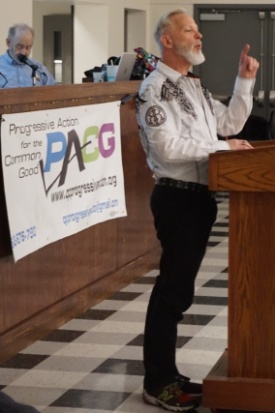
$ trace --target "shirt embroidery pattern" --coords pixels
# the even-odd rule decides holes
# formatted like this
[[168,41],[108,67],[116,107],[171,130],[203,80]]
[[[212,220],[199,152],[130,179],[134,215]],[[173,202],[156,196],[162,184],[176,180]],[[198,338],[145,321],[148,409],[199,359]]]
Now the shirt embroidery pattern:
[[166,79],[166,80],[163,84],[161,92],[161,100],[162,100],[170,101],[175,98],[179,105],[181,110],[191,115],[192,115],[196,120],[197,116],[195,112],[194,107],[191,102],[187,98],[183,90],[178,87],[168,79]]
[[213,106],[211,102],[209,90],[205,87],[202,84],[201,88],[202,86],[202,92],[209,106],[212,113],[213,115],[214,113]]

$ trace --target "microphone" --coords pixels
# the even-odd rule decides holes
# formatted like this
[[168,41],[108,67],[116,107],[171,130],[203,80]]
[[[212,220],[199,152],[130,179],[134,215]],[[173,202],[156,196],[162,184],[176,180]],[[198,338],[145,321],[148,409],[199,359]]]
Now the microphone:
[[19,54],[17,57],[19,61],[27,65],[32,68],[33,71],[36,71],[38,68],[38,66],[31,61],[31,60],[27,58],[28,57],[22,54]]

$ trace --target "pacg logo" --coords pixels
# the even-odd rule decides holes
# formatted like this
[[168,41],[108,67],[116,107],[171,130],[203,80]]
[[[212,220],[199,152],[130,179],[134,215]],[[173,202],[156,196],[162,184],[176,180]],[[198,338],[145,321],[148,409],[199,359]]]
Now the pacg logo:
[[[85,164],[96,161],[101,155],[104,159],[109,157],[115,152],[115,128],[113,123],[105,123],[100,128],[97,126],[90,126],[85,130],[82,142],[74,129],[69,132],[67,138],[63,132],[54,132],[46,134],[47,140],[47,148],[45,166],[43,160],[39,161],[40,168],[45,192],[47,194],[57,181],[59,187],[65,184],[66,178],[69,165],[72,160],[76,158],[80,172],[85,169]],[[51,184],[46,188],[45,174],[50,172],[53,165],[61,162],[61,167],[60,172]]]

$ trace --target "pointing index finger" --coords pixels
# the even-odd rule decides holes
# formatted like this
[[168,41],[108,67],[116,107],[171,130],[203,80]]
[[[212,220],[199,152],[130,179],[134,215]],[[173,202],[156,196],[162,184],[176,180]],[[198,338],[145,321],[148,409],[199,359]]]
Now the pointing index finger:
[[250,49],[250,45],[248,44],[246,44],[243,49],[241,53],[241,59],[240,59],[242,63],[245,60]]

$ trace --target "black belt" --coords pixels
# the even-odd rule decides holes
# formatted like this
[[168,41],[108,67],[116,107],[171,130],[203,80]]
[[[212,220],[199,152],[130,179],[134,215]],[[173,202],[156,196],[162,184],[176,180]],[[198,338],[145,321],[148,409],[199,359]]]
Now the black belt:
[[156,185],[157,185],[173,187],[199,193],[203,193],[209,195],[210,197],[214,197],[216,193],[215,191],[211,191],[209,190],[207,185],[191,182],[187,182],[179,180],[175,180],[170,178],[159,178],[155,181]]

